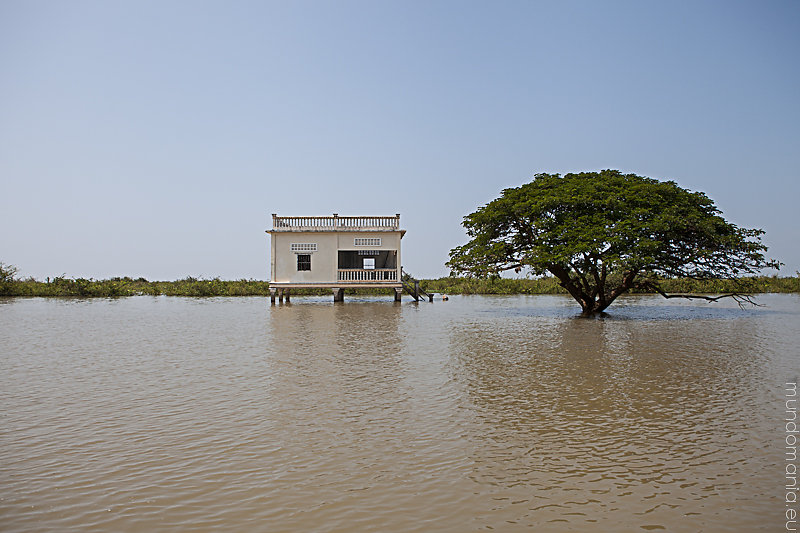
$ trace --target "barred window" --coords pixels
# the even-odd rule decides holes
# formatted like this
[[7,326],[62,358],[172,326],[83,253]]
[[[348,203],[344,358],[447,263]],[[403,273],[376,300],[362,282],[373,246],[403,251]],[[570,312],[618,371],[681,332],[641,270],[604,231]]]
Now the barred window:
[[297,254],[297,271],[311,271],[311,254]]
[[354,246],[382,246],[382,238],[354,238]]
[[317,243],[290,243],[290,251],[295,252],[313,252],[317,251]]

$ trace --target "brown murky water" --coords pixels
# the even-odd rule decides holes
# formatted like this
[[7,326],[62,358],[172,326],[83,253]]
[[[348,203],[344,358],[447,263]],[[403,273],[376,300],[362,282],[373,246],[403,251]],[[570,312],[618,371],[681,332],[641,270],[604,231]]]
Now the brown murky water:
[[137,297],[117,300],[12,299],[0,301],[0,527],[3,531],[82,530],[133,531],[523,531],[773,531],[785,527],[784,384],[800,375],[800,296],[767,294],[760,299],[767,307],[742,310],[732,304],[676,303],[652,297],[628,297],[605,319],[576,319],[576,306],[563,297],[453,297],[449,302],[392,304],[389,297],[332,303],[326,298],[295,299],[291,304],[270,308],[263,298],[199,299]]

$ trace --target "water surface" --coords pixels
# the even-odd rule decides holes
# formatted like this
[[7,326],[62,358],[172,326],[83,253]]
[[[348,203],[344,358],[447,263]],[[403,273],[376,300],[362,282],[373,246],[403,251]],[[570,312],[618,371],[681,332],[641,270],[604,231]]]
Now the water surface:
[[449,302],[393,304],[390,297],[354,299],[335,305],[327,298],[294,298],[291,304],[271,307],[264,298],[209,298],[134,297],[114,300],[0,299],[0,528],[5,531],[60,530],[168,531],[173,530],[336,531],[653,531],[769,531],[784,526],[784,384],[799,375],[800,299],[797,295],[766,295],[759,298],[764,307],[741,310],[735,304],[676,302],[648,296],[624,298],[605,319],[578,319],[574,303],[561,296],[452,297]]

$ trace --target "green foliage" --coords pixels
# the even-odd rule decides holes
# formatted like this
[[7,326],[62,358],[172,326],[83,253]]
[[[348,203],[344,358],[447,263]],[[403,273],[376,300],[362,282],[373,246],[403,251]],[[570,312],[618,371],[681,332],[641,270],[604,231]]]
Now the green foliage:
[[566,293],[555,278],[549,277],[534,279],[513,279],[501,278],[496,276],[482,279],[471,277],[454,277],[450,276],[431,280],[421,280],[420,284],[422,289],[428,292],[448,294],[562,294]]
[[7,295],[11,293],[16,278],[15,277],[18,271],[16,267],[12,265],[7,265],[4,263],[0,262],[0,296]]
[[[421,280],[421,287],[428,292],[453,294],[569,294],[553,276],[534,279],[521,279],[458,277],[451,276],[430,280]],[[658,279],[659,286],[668,293],[719,294],[745,290],[750,293],[800,293],[800,275],[793,277],[761,276],[743,278],[735,280],[724,279],[714,280],[674,279]],[[630,292],[640,294],[654,294],[653,290],[642,288],[634,288]]]
[[665,182],[612,170],[598,172],[561,175],[539,174],[530,183],[503,191],[500,197],[465,217],[463,224],[471,241],[451,250],[448,265],[453,272],[483,278],[510,269],[525,269],[536,275],[548,273],[556,277],[562,287],[578,301],[586,314],[603,311],[621,294],[633,289],[660,291],[659,279],[686,278],[697,280],[735,279],[758,274],[764,268],[780,266],[777,261],[764,259],[765,246],[761,243],[762,230],[741,228],[724,220],[713,202],[705,194],[680,188],[672,181]]
[[[269,282],[243,279],[232,281],[223,281],[218,278],[208,279],[186,278],[175,281],[148,281],[143,278],[117,277],[106,280],[74,279],[60,276],[43,281],[15,279],[13,275],[0,282],[0,296],[75,297],[121,297],[139,295],[159,295],[199,297],[242,296],[269,296]],[[567,294],[558,280],[551,276],[533,279],[508,279],[495,276],[482,279],[471,277],[450,277],[420,281],[421,288],[427,292],[451,294]],[[741,288],[743,283],[752,293],[783,292],[800,292],[800,273],[795,277],[762,276],[735,280],[711,280],[673,279],[659,280],[660,285],[669,292],[689,292],[709,294],[729,292]],[[393,294],[393,289],[363,289],[354,288],[345,290],[350,295],[384,295]],[[330,289],[292,289],[292,296],[330,296]],[[645,289],[632,289],[638,293],[653,292]]]
[[4,263],[0,262],[0,283],[10,282],[15,280],[15,276],[18,270],[15,266],[11,265],[7,265]]

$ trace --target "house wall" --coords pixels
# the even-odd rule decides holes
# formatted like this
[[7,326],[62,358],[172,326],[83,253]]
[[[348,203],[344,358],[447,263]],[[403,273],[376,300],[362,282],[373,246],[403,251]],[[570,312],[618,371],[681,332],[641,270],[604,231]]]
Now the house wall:
[[[400,232],[342,232],[336,234],[338,237],[338,250],[400,250]],[[381,238],[381,246],[367,245],[361,245],[357,246],[353,243],[356,238],[360,239],[365,238]]]
[[[338,241],[335,233],[315,232],[289,232],[287,233],[272,233],[273,272],[270,280],[274,282],[313,283],[323,283],[336,279]],[[291,243],[317,243],[317,251],[311,252],[301,252],[311,255],[311,271],[297,271],[297,253],[291,251]]]
[[[271,232],[271,272],[270,281],[278,283],[337,283],[338,250],[398,250],[398,270],[401,264],[400,250],[401,232],[375,232],[291,231],[289,232]],[[291,250],[291,243],[315,243],[318,249],[313,252],[299,252],[311,255],[311,271],[297,271],[297,254]],[[381,238],[381,246],[355,246],[354,238]]]

